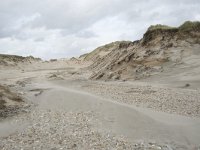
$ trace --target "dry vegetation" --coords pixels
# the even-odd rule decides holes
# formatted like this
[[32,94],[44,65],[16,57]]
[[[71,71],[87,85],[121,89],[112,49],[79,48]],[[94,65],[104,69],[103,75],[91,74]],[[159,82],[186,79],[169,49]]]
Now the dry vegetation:
[[16,112],[16,110],[20,108],[23,101],[22,96],[21,98],[18,94],[11,91],[10,90],[7,86],[4,86],[0,85],[0,117],[5,117],[15,112]]
[[0,54],[0,65],[9,66],[15,66],[19,64],[20,63],[29,63],[37,61],[41,61],[41,59],[39,58],[35,58],[32,56],[25,57],[21,56],[14,55]]

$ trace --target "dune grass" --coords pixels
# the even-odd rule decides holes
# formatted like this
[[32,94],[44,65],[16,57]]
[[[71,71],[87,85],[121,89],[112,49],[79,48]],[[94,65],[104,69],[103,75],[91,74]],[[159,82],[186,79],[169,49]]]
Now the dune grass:
[[193,21],[195,22],[189,21],[184,22],[182,25],[181,25],[178,27],[173,27],[165,25],[157,24],[158,25],[153,25],[148,28],[148,31],[159,30],[173,30],[173,29],[181,31],[189,31],[194,30],[192,31],[199,30],[200,30],[200,22],[198,21]]
[[196,21],[195,22],[187,21],[179,27],[179,30],[184,31],[196,30],[200,30],[200,22]]
[[176,27],[172,27],[165,25],[158,24],[156,25],[151,25],[148,29],[149,31],[156,30],[160,30],[158,29],[163,30],[176,29],[178,29]]

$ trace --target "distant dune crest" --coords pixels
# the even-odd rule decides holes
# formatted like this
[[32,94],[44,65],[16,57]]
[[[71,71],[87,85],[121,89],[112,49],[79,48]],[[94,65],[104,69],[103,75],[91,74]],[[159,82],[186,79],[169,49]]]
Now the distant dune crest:
[[35,58],[32,56],[25,57],[21,56],[14,55],[0,54],[0,65],[7,66],[15,66],[21,63],[30,63],[38,61],[42,61],[41,60],[40,58]]

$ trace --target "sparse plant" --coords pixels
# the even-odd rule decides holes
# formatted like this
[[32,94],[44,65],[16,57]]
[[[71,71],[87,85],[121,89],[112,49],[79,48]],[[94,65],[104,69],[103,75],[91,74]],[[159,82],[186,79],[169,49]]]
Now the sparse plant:
[[190,85],[188,82],[186,85],[185,83],[185,87],[189,87]]

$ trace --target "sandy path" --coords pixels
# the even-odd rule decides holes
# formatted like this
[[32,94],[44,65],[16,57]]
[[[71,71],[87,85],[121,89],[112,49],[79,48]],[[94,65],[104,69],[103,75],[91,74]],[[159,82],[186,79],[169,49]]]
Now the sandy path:
[[164,113],[151,111],[146,109],[142,109],[127,105],[109,101],[85,92],[73,90],[60,86],[49,84],[40,86],[43,88],[50,88],[51,90],[45,92],[39,99],[41,108],[57,110],[78,111],[92,111],[98,114],[98,121],[100,119],[101,129],[111,131],[115,133],[127,136],[134,140],[145,139],[149,139],[153,137],[155,141],[162,140],[171,140],[191,144],[198,144],[200,140],[200,135],[197,133],[200,133],[200,119],[194,118],[194,119],[177,115],[172,115]]
[[[6,120],[2,123],[0,123],[0,135],[4,137],[0,137],[0,149],[35,149],[62,149],[169,149],[197,149],[200,142],[200,118],[191,118],[178,115],[171,115],[166,113],[153,111],[143,108],[139,108],[126,104],[118,102],[114,102],[108,99],[80,90],[72,88],[71,89],[73,82],[67,82],[64,84],[58,84],[63,81],[49,81],[45,80],[46,74],[52,71],[43,71],[46,73],[35,72],[37,73],[29,72],[24,74],[18,73],[17,79],[10,75],[8,81],[13,84],[19,79],[23,81],[25,76],[28,83],[20,89],[24,91],[26,97],[38,106],[30,113],[17,116],[10,120]],[[5,133],[4,129],[11,132]],[[21,124],[24,125],[22,130]],[[6,79],[6,75],[4,75],[4,79]]]

